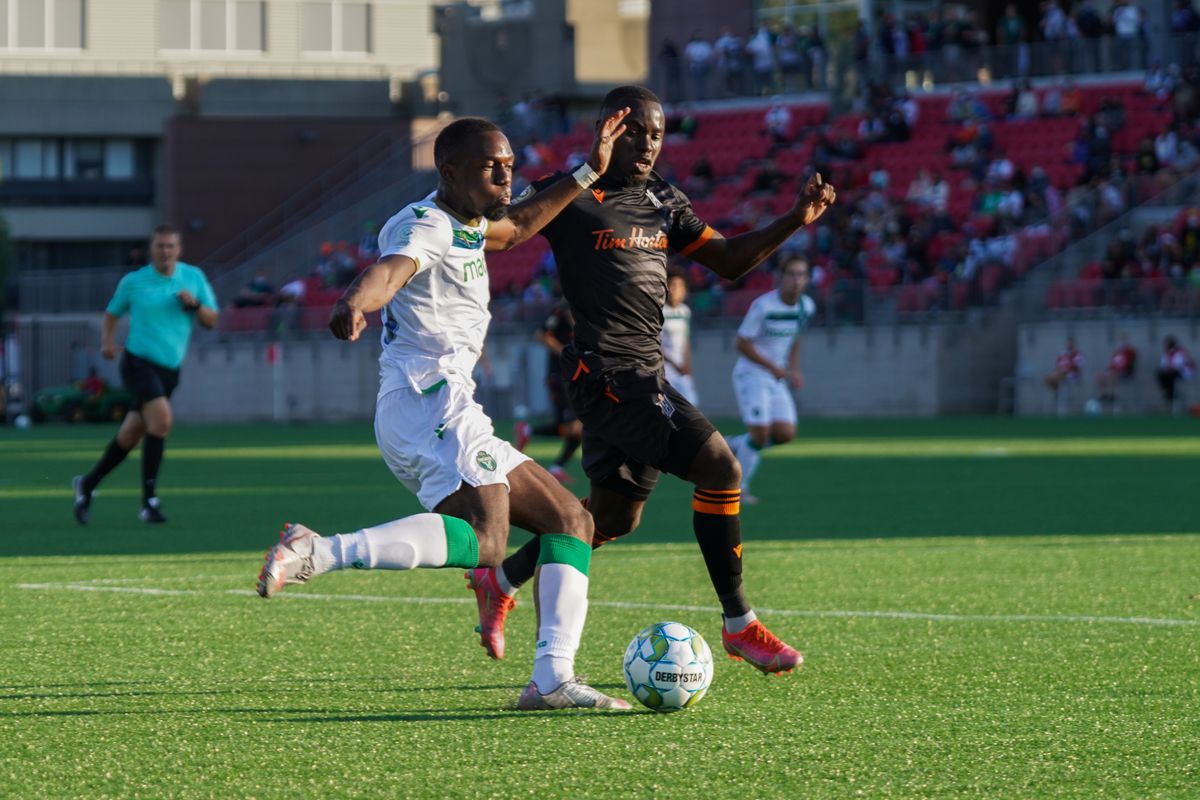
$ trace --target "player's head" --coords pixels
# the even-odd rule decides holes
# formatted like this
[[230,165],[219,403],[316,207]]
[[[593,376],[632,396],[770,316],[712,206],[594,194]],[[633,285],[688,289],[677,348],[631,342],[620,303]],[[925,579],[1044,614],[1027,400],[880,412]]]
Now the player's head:
[[808,286],[810,277],[809,265],[806,259],[794,257],[785,261],[780,268],[779,277],[779,289],[782,299],[790,305],[795,303]]
[[685,274],[681,271],[677,270],[671,270],[668,274],[668,303],[673,307],[679,306],[685,301],[688,293],[687,283]]
[[504,218],[511,199],[512,171],[514,156],[508,140],[495,124],[480,118],[463,118],[451,123],[438,134],[434,146],[434,161],[439,174],[439,198],[457,212],[469,218],[484,216],[492,221]]
[[164,223],[156,226],[153,230],[149,244],[150,256],[153,265],[160,271],[169,271],[173,269],[182,251],[180,231],[172,225]]
[[649,176],[661,149],[665,132],[665,118],[661,103],[657,96],[647,88],[631,85],[615,87],[606,96],[602,104],[597,126],[609,116],[626,107],[630,107],[630,112],[623,122],[626,132],[614,142],[612,155],[606,176],[619,181],[634,182],[644,182]]

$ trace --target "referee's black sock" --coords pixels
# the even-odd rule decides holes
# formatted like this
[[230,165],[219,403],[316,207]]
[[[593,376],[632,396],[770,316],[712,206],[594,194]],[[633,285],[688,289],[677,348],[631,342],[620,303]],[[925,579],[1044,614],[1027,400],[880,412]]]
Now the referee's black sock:
[[147,433],[144,437],[143,444],[142,472],[143,494],[143,505],[156,496],[156,481],[163,457],[165,442],[164,438]]
[[107,445],[101,457],[91,470],[83,478],[83,490],[88,494],[92,493],[102,480],[106,476],[121,463],[122,463],[130,451],[120,445],[115,436]]
[[559,455],[553,463],[558,466],[564,467],[581,444],[582,438],[579,436],[569,436],[564,438],[562,448]]
[[745,616],[751,610],[742,587],[742,548],[740,524],[740,490],[710,490],[697,488],[693,494],[694,532],[723,611],[725,618]]

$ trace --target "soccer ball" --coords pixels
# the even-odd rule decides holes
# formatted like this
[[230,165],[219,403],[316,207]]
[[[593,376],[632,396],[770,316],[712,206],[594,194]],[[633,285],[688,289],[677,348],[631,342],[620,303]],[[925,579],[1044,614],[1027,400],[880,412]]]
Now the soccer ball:
[[626,649],[623,670],[628,690],[645,706],[659,712],[672,712],[695,705],[703,698],[711,682],[713,667],[712,655],[708,644],[699,633],[686,625],[676,622],[661,622],[646,627],[635,636]]

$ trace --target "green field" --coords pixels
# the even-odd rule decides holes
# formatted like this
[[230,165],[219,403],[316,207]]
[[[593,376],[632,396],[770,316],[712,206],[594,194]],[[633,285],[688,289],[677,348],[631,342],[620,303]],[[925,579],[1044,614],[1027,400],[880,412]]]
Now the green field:
[[[997,420],[804,422],[800,442],[768,452],[754,490],[763,503],[744,512],[746,584],[763,620],[807,654],[803,671],[769,678],[721,656],[706,700],[683,714],[512,711],[531,664],[534,613],[527,592],[511,619],[507,660],[489,662],[472,632],[475,608],[458,571],[333,573],[266,603],[252,594],[261,557],[286,519],[332,534],[419,511],[378,458],[369,424],[296,426],[182,426],[172,434],[161,479],[165,527],[137,523],[139,463],[134,457],[102,487],[86,529],[72,519],[69,478],[91,465],[113,429],[87,426],[0,431],[0,797],[419,797],[808,798],[963,797],[1196,798],[1200,788],[1200,420]],[[719,614],[690,530],[689,491],[677,479],[665,478],[634,537],[600,551],[592,564],[592,604],[578,667],[594,684],[625,697],[619,663],[627,640],[649,622],[675,618],[694,626],[719,649]],[[556,446],[547,440],[532,451],[547,459]]]

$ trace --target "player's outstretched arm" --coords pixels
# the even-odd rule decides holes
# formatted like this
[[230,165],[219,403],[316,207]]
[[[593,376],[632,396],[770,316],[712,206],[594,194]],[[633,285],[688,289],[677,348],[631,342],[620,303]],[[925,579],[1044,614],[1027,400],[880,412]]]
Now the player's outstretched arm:
[[412,258],[402,255],[391,255],[382,259],[358,275],[334,305],[329,322],[329,329],[336,338],[355,342],[367,325],[365,313],[377,311],[389,302],[398,290],[404,287],[417,271],[418,265]]
[[816,173],[805,184],[790,211],[762,228],[729,238],[715,235],[693,253],[691,257],[727,280],[740,278],[766,259],[798,229],[817,220],[836,199],[836,192],[832,185],[824,182],[820,173]]
[[582,189],[587,188],[608,169],[614,142],[627,130],[621,122],[631,110],[626,107],[606,119],[597,131],[589,158],[583,168],[557,181],[545,189],[510,207],[506,218],[493,223],[488,227],[485,249],[489,251],[507,250],[533,237],[574,199]]

